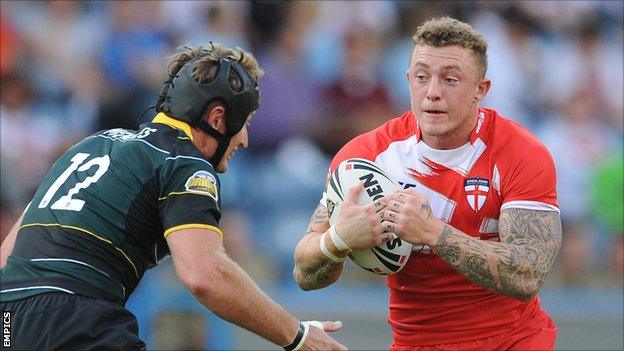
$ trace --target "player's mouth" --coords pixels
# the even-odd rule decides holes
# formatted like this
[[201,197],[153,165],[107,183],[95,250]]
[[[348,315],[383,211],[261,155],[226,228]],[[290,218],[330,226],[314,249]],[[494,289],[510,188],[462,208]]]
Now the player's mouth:
[[227,159],[229,160],[233,157],[237,150],[238,149],[234,149],[229,155]]
[[424,113],[431,116],[440,116],[446,114],[446,111],[442,110],[428,109],[426,109],[422,111],[424,112]]

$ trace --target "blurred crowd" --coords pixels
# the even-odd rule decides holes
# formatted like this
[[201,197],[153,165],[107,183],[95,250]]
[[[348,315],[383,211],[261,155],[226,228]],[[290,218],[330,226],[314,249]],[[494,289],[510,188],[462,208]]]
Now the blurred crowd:
[[[623,3],[619,1],[540,1],[536,2],[444,1],[266,1],[104,1],[2,1],[0,10],[1,232],[4,237],[56,157],[70,145],[95,131],[113,127],[134,128],[155,116],[152,106],[165,78],[166,55],[181,44],[201,45],[212,41],[253,51],[267,74],[261,81],[261,106],[250,127],[250,148],[233,159],[230,171],[222,176],[223,228],[229,253],[260,282],[292,285],[292,251],[321,195],[330,158],[347,140],[410,108],[406,74],[412,34],[425,19],[446,14],[470,22],[488,39],[489,75],[494,84],[484,104],[523,124],[547,145],[554,157],[558,172],[558,192],[564,228],[563,244],[551,284],[621,284],[623,261],[623,95]],[[346,284],[357,284],[373,280],[368,273],[355,270]]]

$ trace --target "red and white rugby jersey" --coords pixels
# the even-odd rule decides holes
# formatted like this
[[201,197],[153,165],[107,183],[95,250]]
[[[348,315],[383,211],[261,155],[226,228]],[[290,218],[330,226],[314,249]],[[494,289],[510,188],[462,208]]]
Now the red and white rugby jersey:
[[[480,108],[476,127],[471,134],[469,143],[454,150],[435,150],[426,145],[420,138],[420,131],[411,110],[373,130],[354,138],[341,149],[331,162],[330,173],[345,159],[359,157],[374,161],[405,188],[413,188],[429,198],[434,215],[466,234],[485,240],[498,240],[498,218],[502,209],[513,208],[559,211],[556,196],[556,178],[554,162],[546,148],[524,128],[500,115],[493,109]],[[389,321],[392,328],[395,343],[409,345],[424,345],[457,342],[496,335],[528,323],[534,325],[537,319],[550,321],[536,298],[526,303],[487,290],[469,281],[426,247],[413,252],[407,266],[399,273],[387,277],[390,290]],[[320,203],[325,205],[325,193]]]

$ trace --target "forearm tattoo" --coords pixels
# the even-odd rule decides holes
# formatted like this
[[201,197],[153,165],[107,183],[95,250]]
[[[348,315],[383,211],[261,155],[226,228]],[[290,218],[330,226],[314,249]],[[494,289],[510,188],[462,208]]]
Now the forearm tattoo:
[[302,278],[306,285],[311,288],[316,288],[324,286],[328,282],[330,277],[339,267],[343,263],[339,263],[332,261],[327,260],[318,261],[312,262],[306,265],[304,264],[301,265],[299,270]]
[[499,230],[500,242],[483,241],[465,234],[447,225],[438,239],[437,244],[433,249],[436,254],[473,282],[494,291],[523,300],[529,299],[534,296],[542,285],[553,264],[561,243],[561,225],[559,213],[552,211],[544,211],[520,209],[508,209],[501,212],[499,223]]
[[296,259],[296,263],[295,275],[300,275],[298,280],[303,285],[312,288],[320,287],[325,285],[330,277],[341,264],[339,263],[324,259],[310,262],[309,258],[306,263],[306,257],[307,248],[312,241],[313,237],[309,234],[313,232],[317,232],[327,225],[328,221],[328,215],[325,206],[318,205],[311,219],[305,235],[309,236],[305,240],[303,247]]

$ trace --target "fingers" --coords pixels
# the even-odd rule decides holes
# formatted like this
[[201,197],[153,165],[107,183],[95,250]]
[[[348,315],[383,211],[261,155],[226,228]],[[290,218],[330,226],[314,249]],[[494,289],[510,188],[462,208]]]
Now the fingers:
[[329,321],[325,321],[321,323],[322,329],[327,332],[335,332],[341,329],[342,327],[342,322],[340,321],[334,321],[336,322]]
[[349,189],[346,197],[343,203],[354,203],[354,204],[358,203],[358,199],[364,188],[363,183],[364,182],[360,182]]
[[401,203],[406,203],[411,200],[420,200],[425,199],[425,197],[412,188],[408,188],[410,189],[403,189],[395,191],[392,196],[392,199]]
[[397,190],[396,189],[395,194],[400,194],[400,193],[404,194],[408,196],[422,196],[413,188],[409,188],[407,189],[403,189]]
[[381,229],[383,233],[396,234],[397,224],[394,222],[389,221],[385,219],[384,219],[381,224]]
[[382,235],[383,235],[383,239],[382,242],[386,242],[392,240],[394,237],[394,232],[383,232]]
[[392,211],[396,211],[398,212],[400,207],[403,203],[400,202],[395,200],[392,200],[388,202],[387,209]]
[[[394,192],[389,200],[388,205],[389,209],[397,211],[401,204],[403,204],[407,203],[414,194],[411,193],[406,190],[399,190],[395,192]],[[411,190],[413,189],[408,189]]]
[[405,203],[407,196],[405,193],[398,193],[396,196],[396,200],[401,203]]
[[[348,348],[341,344],[326,333],[327,332],[338,330],[341,325],[341,322],[323,322],[313,321],[316,323],[322,324],[325,331],[320,328],[312,328],[311,324],[306,338],[302,341],[304,343],[295,349],[304,350],[348,350]],[[309,322],[301,322],[304,323],[311,323]],[[326,328],[325,326],[329,324]]]
[[376,212],[378,212],[386,208],[388,203],[390,200],[391,199],[387,196],[384,196],[372,202],[374,208]]
[[319,329],[324,330],[324,325],[322,322],[318,321],[304,321],[302,323],[311,327],[314,327]]

